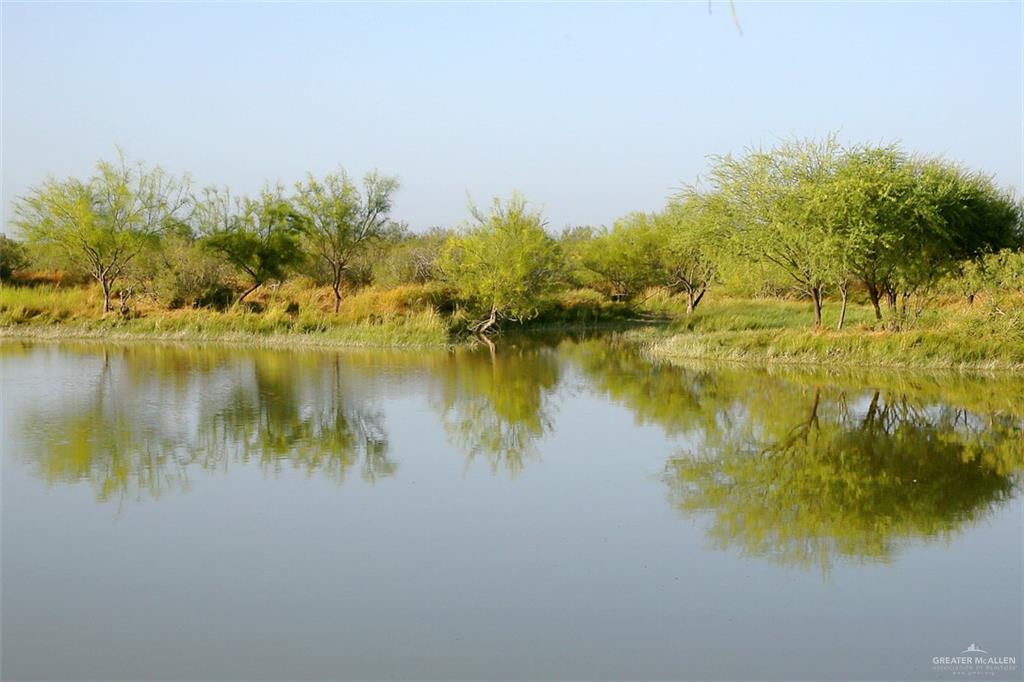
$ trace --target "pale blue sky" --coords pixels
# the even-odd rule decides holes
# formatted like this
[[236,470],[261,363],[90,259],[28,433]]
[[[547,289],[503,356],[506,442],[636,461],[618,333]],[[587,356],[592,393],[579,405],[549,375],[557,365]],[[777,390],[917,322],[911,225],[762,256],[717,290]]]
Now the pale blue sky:
[[544,208],[551,226],[607,223],[630,211],[660,208],[669,192],[703,172],[707,156],[792,136],[819,136],[836,129],[846,141],[902,141],[909,150],[941,154],[995,174],[1003,186],[1022,186],[1022,3],[736,3],[744,34],[737,33],[725,4],[694,3],[530,4],[58,4],[2,3],[2,175],[5,223],[12,198],[49,175],[84,174],[121,144],[129,154],[180,172],[188,170],[199,184],[226,183],[239,191],[254,191],[266,180],[292,183],[308,170],[320,174],[342,165],[357,175],[371,168],[399,175],[403,184],[394,215],[416,229],[457,223],[466,217],[467,193],[480,203],[518,189]]

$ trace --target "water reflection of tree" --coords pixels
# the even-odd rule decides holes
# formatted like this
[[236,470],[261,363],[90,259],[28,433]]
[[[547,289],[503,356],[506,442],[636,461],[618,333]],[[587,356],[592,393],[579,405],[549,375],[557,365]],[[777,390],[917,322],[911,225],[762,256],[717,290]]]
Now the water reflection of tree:
[[535,443],[552,428],[552,394],[559,381],[558,361],[553,349],[529,343],[503,346],[498,349],[480,348],[457,351],[450,355],[448,362],[437,369],[437,402],[445,428],[453,442],[467,453],[470,460],[479,456],[486,458],[493,472],[503,469],[512,475],[521,471],[527,460],[536,454]]
[[909,541],[945,537],[988,513],[1015,493],[1024,465],[1024,406],[1021,379],[1007,376],[975,378],[959,374],[897,373],[778,369],[772,370],[653,362],[624,343],[591,342],[566,347],[595,389],[629,408],[640,422],[660,425],[667,433],[684,437],[691,445],[667,462],[664,478],[673,504],[685,513],[711,516],[710,534],[720,547],[737,547],[753,555],[768,556],[782,562],[828,568],[837,557],[885,561]]
[[226,457],[242,462],[258,461],[264,468],[278,473],[285,466],[342,480],[353,465],[362,461],[362,476],[371,481],[393,474],[396,466],[388,457],[388,446],[382,411],[371,409],[356,397],[349,395],[339,357],[325,355],[326,365],[313,367],[311,372],[296,372],[292,356],[267,354],[253,365],[253,385],[237,383],[222,405],[207,418],[202,451],[209,459],[204,466],[218,465],[218,460]]
[[673,503],[685,513],[710,513],[713,519],[710,534],[722,547],[737,546],[750,554],[768,556],[781,562],[828,568],[837,556],[869,560],[887,560],[907,541],[943,537],[984,516],[1014,493],[1021,462],[1021,439],[1024,429],[1022,418],[1003,414],[975,415],[955,407],[930,405],[912,400],[907,395],[876,390],[866,394],[833,387],[809,387],[778,380],[771,409],[749,410],[745,427],[703,439],[706,450],[684,453],[669,460],[665,476]]
[[337,356],[269,353],[233,353],[218,349],[158,347],[105,349],[95,377],[60,406],[30,415],[26,420],[25,457],[32,462],[40,476],[50,483],[87,480],[96,488],[98,499],[157,496],[171,489],[187,489],[190,468],[223,469],[233,463],[258,462],[267,473],[276,474],[289,467],[342,482],[350,469],[360,463],[362,477],[370,482],[393,474],[396,466],[388,457],[388,444],[382,412],[363,399]]
[[723,408],[723,399],[736,400],[737,387],[722,384],[721,377],[716,371],[706,368],[682,368],[665,363],[654,362],[637,351],[635,346],[606,339],[563,345],[564,352],[574,358],[589,380],[592,389],[625,406],[632,412],[637,424],[657,424],[670,434],[679,434],[699,430],[716,429],[718,420],[729,415]]

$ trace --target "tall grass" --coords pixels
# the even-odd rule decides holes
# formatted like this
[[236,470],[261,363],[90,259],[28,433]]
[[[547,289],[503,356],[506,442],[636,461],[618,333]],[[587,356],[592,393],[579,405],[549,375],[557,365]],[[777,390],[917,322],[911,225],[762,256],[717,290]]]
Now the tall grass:
[[410,292],[364,292],[346,301],[339,315],[332,312],[333,299],[323,306],[316,303],[317,291],[307,292],[304,302],[297,302],[293,292],[270,291],[256,301],[263,309],[257,312],[245,307],[236,307],[223,311],[204,309],[165,310],[144,299],[132,303],[133,313],[125,318],[116,313],[102,314],[99,294],[88,288],[24,287],[0,287],[0,326],[3,334],[58,338],[135,338],[244,341],[265,344],[287,343],[354,345],[439,345],[448,343],[450,334],[447,319]]
[[27,323],[50,324],[93,318],[103,302],[99,292],[91,288],[75,287],[57,287],[49,285],[34,287],[18,287],[3,284],[0,288],[0,325],[6,326]]
[[972,305],[952,300],[940,301],[901,331],[891,331],[875,320],[873,309],[865,305],[851,305],[844,330],[836,331],[828,324],[835,321],[835,309],[825,319],[826,326],[816,331],[811,328],[812,314],[808,305],[797,302],[754,300],[729,300],[714,302],[688,318],[681,318],[667,328],[634,333],[632,338],[646,345],[653,354],[667,358],[707,358],[732,361],[830,364],[893,367],[1024,369],[1024,301],[1019,298],[981,299]]
[[[611,301],[594,291],[582,289],[559,292],[543,304],[538,317],[523,330],[566,330],[624,324],[645,326],[628,333],[627,337],[663,357],[837,365],[1000,368],[1024,369],[1024,298],[1019,296],[981,297],[972,306],[960,299],[939,300],[903,332],[888,331],[876,321],[870,305],[851,303],[843,332],[833,330],[839,306],[833,301],[826,309],[823,330],[813,331],[811,304],[800,301],[731,298],[712,295],[691,316],[685,313],[685,300],[654,290],[632,305]],[[400,346],[446,345],[452,342],[454,332],[465,327],[465,313],[452,305],[438,285],[412,285],[389,288],[367,287],[344,297],[339,313],[334,313],[331,289],[291,281],[280,287],[269,287],[252,297],[257,310],[240,306],[223,311],[204,309],[166,310],[144,296],[132,301],[132,315],[102,314],[100,292],[94,287],[43,285],[32,287],[0,286],[0,334],[61,338],[142,338],[188,340],[223,340],[265,344]],[[509,331],[520,327],[505,324]]]

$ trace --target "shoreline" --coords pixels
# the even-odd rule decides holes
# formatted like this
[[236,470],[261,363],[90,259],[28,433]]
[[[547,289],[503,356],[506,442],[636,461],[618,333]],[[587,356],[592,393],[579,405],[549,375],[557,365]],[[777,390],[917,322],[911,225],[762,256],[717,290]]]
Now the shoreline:
[[[648,355],[657,360],[676,362],[683,360],[725,362],[745,365],[875,369],[884,370],[939,370],[963,372],[992,372],[1024,374],[1024,344],[1008,353],[994,352],[976,339],[969,348],[963,348],[964,338],[933,332],[906,331],[895,333],[884,332],[866,338],[832,332],[796,332],[782,329],[755,332],[746,331],[674,334],[652,339],[635,339]],[[957,346],[964,355],[949,351],[948,346]]]
[[[936,370],[964,372],[1024,373],[1024,346],[999,352],[982,341],[936,332],[907,331],[896,333],[879,333],[869,336],[787,329],[748,331],[673,331],[655,323],[626,324],[613,322],[544,324],[513,330],[495,338],[499,348],[503,340],[538,339],[554,335],[613,334],[655,360],[678,364],[681,360],[745,365],[894,370]],[[219,331],[214,329],[132,330],[128,328],[91,328],[85,325],[0,325],[0,343],[13,341],[58,342],[64,341],[211,344],[276,349],[298,348],[327,350],[360,349],[402,350],[451,349],[472,345],[472,336],[431,340],[395,338],[392,328],[358,324],[340,325],[327,331],[300,332],[296,331],[273,332]]]
[[48,326],[0,327],[0,343],[14,341],[58,342],[67,341],[181,343],[188,344],[215,344],[283,349],[294,347],[315,349],[374,348],[389,350],[440,349],[455,347],[458,343],[448,342],[385,342],[354,338],[333,338],[328,333],[301,333],[297,332],[266,334],[247,332],[201,332],[176,330],[159,333],[147,331],[117,331],[55,325]]

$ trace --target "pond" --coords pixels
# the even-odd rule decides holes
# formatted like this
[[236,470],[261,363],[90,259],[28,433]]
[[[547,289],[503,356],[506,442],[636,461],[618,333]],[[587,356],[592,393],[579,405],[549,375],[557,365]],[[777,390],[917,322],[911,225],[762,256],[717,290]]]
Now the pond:
[[1024,377],[660,364],[613,337],[507,341],[492,349],[296,352],[209,346],[4,343],[0,347],[2,394],[2,669],[4,679],[315,679],[319,678],[846,679],[1020,678],[1022,651]]

